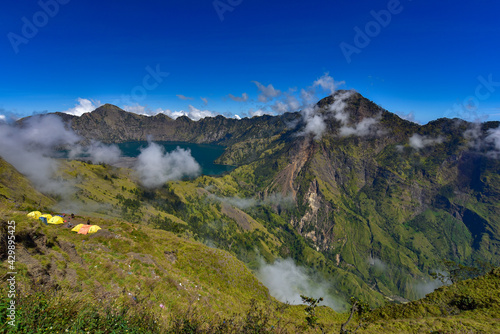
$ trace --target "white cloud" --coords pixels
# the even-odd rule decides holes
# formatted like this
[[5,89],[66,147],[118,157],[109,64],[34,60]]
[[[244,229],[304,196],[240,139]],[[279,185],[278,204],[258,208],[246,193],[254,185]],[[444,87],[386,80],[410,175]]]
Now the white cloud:
[[317,99],[313,90],[311,90],[301,89],[300,97],[301,97],[305,104],[311,104],[315,102],[316,102]]
[[248,99],[248,95],[247,93],[243,93],[241,97],[237,96],[232,95],[234,94],[229,94],[228,97],[234,101],[239,102],[246,102]]
[[168,181],[180,179],[185,176],[190,177],[194,177],[200,174],[201,170],[200,166],[192,156],[190,150],[186,150],[179,148],[171,152],[165,152],[164,148],[156,143],[150,142],[148,147],[142,150],[136,161],[135,170],[139,173],[140,181],[145,187],[152,188],[159,187]]
[[366,136],[378,133],[376,126],[380,120],[377,118],[365,118],[353,126],[349,126],[345,125],[341,127],[339,134],[343,137],[352,135],[359,136]]
[[265,115],[272,115],[272,113],[268,111],[260,109],[259,109],[255,111],[251,110],[249,112],[252,117],[253,117],[257,116],[258,117]]
[[208,103],[208,99],[203,97],[200,97],[200,98],[204,103],[206,106]]
[[305,268],[297,266],[292,259],[283,260],[279,259],[272,264],[266,264],[262,262],[257,274],[260,281],[268,288],[271,295],[275,298],[283,302],[288,302],[293,305],[303,304],[300,295],[304,295],[315,298],[324,298],[320,305],[325,305],[330,307],[337,311],[341,311],[341,303],[333,298],[328,291],[329,283],[317,278],[311,277]]
[[197,121],[203,118],[210,117],[214,117],[215,115],[214,113],[208,110],[200,110],[191,105],[189,105],[189,107],[190,111],[188,112],[187,116],[193,120]]
[[189,111],[187,112],[183,110],[177,111],[172,111],[168,109],[164,109],[158,108],[160,109],[155,110],[155,114],[159,114],[160,113],[164,114],[173,119],[177,119],[178,117],[185,116],[195,121],[197,121],[203,118],[208,117],[213,117],[217,114],[208,110],[202,110],[198,109],[191,105],[189,105]]
[[319,139],[321,138],[323,134],[326,130],[326,124],[322,115],[315,115],[307,119],[307,121],[306,125],[304,129],[304,134],[314,134],[314,139],[318,140]]
[[6,116],[4,115],[0,115],[0,123],[2,123],[6,122]]
[[418,124],[421,124],[415,119],[415,115],[414,112],[410,112],[405,114],[406,113],[399,112],[395,113],[401,118],[408,121]]
[[430,146],[437,144],[439,144],[443,142],[443,138],[440,136],[436,138],[432,138],[428,136],[422,136],[416,133],[409,138],[409,145],[413,148],[418,150]]
[[272,84],[270,84],[267,86],[265,86],[259,82],[255,81],[252,81],[257,87],[259,89],[260,93],[257,99],[261,102],[267,102],[277,97],[281,94],[281,91],[274,88]]
[[0,156],[15,167],[17,170],[28,178],[34,185],[39,190],[46,193],[64,195],[71,191],[71,186],[66,182],[56,179],[55,176],[59,166],[57,160],[50,158],[55,155],[56,148],[63,146],[74,145],[81,139],[71,129],[67,129],[61,119],[55,115],[45,115],[43,116],[34,116],[28,119],[24,122],[22,127],[12,126],[5,124],[0,124]]
[[86,146],[75,145],[69,152],[69,159],[78,158],[88,158],[92,163],[96,164],[101,163],[112,164],[118,162],[122,152],[117,145],[107,145],[103,143],[96,141],[92,141],[90,145]]
[[343,137],[352,135],[363,136],[381,134],[382,132],[377,126],[380,120],[380,116],[372,118],[364,118],[358,123],[352,125],[349,119],[349,114],[344,110],[347,106],[347,100],[355,93],[352,91],[346,91],[335,94],[335,99],[326,112],[320,112],[316,104],[311,104],[302,109],[301,114],[306,125],[302,131],[297,135],[306,135],[310,134],[314,135],[314,139],[320,139],[326,130],[327,128],[326,120],[333,119],[340,121],[341,125],[339,131],[339,135]]
[[282,101],[278,101],[272,106],[271,107],[275,112],[280,114],[289,111],[289,109],[287,105],[283,102]]
[[83,155],[94,163],[115,163],[122,153],[116,145],[107,145],[94,140],[89,146],[83,146],[79,143],[82,139],[56,115],[50,114],[47,115],[36,115],[25,120],[21,126],[4,124],[0,124],[0,156],[15,167],[18,171],[27,177],[40,192],[68,196],[73,192],[72,181],[66,181],[56,176],[59,168],[59,161],[53,158],[61,155],[60,148],[69,149],[69,157],[73,158]]
[[75,107],[62,112],[76,116],[80,116],[84,114],[85,113],[91,112],[96,109],[100,106],[103,105],[98,101],[97,101],[86,99],[79,98],[77,99],[78,103]]
[[359,123],[353,124],[349,121],[349,114],[344,110],[347,106],[347,101],[354,93],[354,91],[348,91],[337,94],[334,102],[329,107],[329,109],[332,114],[333,118],[341,122],[341,127],[338,134],[342,137],[354,135],[357,136],[365,136],[372,135],[381,134],[382,132],[377,126],[380,120],[380,116],[374,117],[370,117],[362,119]]
[[179,99],[184,100],[192,100],[195,98],[191,97],[188,97],[181,94],[178,94],[176,95]]
[[343,81],[339,82],[335,82],[333,78],[333,77],[330,76],[328,72],[327,72],[313,83],[313,87],[321,87],[324,91],[328,91],[331,94],[333,94],[337,88],[341,85],[346,83]]
[[278,101],[273,105],[270,107],[277,113],[283,113],[293,111],[297,111],[301,108],[301,104],[298,99],[294,96],[290,94],[286,94],[286,97],[282,100]]
[[327,126],[325,121],[328,117],[332,116],[340,120],[347,117],[343,112],[347,104],[346,104],[345,100],[351,96],[352,92],[345,92],[337,95],[332,105],[330,105],[329,110],[332,114],[331,115],[320,113],[316,104],[310,104],[303,108],[301,112],[304,121],[306,125],[303,131],[297,135],[307,135],[312,134],[316,140],[320,139],[326,130]]
[[157,114],[160,113],[164,114],[173,119],[175,119],[182,116],[188,116],[188,113],[184,111],[172,111],[168,109],[166,109],[164,110],[159,108],[156,111]]
[[485,142],[490,144],[492,145],[492,149],[491,150],[487,152],[487,155],[493,158],[499,158],[500,156],[500,127],[497,128],[488,130],[487,135],[485,138]]
[[122,108],[123,110],[141,115],[148,115],[149,117],[150,113],[149,110],[144,106],[138,105],[140,104],[137,104],[133,105],[124,105]]
[[234,117],[235,119],[240,120],[241,120],[241,117],[239,115],[235,114]]

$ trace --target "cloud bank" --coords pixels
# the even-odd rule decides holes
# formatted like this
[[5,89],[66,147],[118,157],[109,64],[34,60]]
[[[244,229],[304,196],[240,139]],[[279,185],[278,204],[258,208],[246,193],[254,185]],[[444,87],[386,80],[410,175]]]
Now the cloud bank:
[[104,163],[108,164],[112,164],[118,162],[121,156],[121,151],[117,145],[107,145],[97,141],[92,141],[90,145],[86,146],[76,145],[70,150],[69,155],[69,159],[80,158],[87,158],[94,164]]
[[117,145],[106,145],[95,140],[86,146],[79,144],[82,138],[64,124],[61,118],[56,115],[48,115],[36,115],[25,120],[21,125],[0,124],[0,156],[15,167],[18,171],[27,177],[40,192],[57,195],[69,195],[74,190],[70,182],[56,176],[59,169],[59,162],[54,157],[60,156],[60,149],[68,149],[70,159],[82,157],[86,157],[94,163],[115,163],[122,154]]
[[70,191],[70,187],[68,183],[56,178],[55,176],[59,166],[57,161],[53,157],[57,147],[71,145],[75,145],[80,139],[73,131],[66,129],[63,122],[58,116],[52,115],[47,115],[43,116],[34,116],[28,119],[24,122],[22,127],[13,126],[5,124],[0,124],[0,156],[9,163],[13,165],[17,170],[28,178],[37,189],[45,193],[60,195],[66,194]]
[[163,147],[151,141],[147,148],[141,150],[136,162],[135,169],[138,173],[142,185],[148,188],[153,188],[161,186],[167,181],[178,180],[184,177],[193,177],[198,176],[201,172],[201,167],[192,156],[190,150],[186,150],[179,148],[171,152],[166,152]]
[[268,264],[262,263],[257,273],[257,277],[269,290],[271,295],[282,302],[288,302],[293,305],[303,304],[300,295],[304,295],[315,298],[323,297],[323,302],[319,305],[326,305],[337,311],[342,309],[341,303],[330,295],[328,291],[328,283],[322,280],[309,276],[305,268],[297,266],[292,259],[283,260],[279,259],[272,264]]

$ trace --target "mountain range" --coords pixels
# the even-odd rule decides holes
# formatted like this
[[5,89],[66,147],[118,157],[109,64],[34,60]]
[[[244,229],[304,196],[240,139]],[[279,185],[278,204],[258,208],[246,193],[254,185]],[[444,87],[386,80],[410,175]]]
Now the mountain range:
[[[344,307],[349,296],[361,297],[375,307],[389,301],[405,301],[420,298],[439,285],[429,277],[432,272],[445,270],[441,261],[450,260],[466,265],[482,262],[500,265],[500,166],[496,138],[500,122],[471,123],[458,119],[440,119],[421,125],[403,119],[353,91],[339,91],[300,111],[273,116],[267,115],[238,120],[217,116],[194,121],[186,117],[172,119],[163,114],[152,116],[133,114],[108,103],[79,117],[55,112],[70,129],[87,141],[99,141],[110,144],[134,141],[170,141],[221,145],[226,148],[216,163],[238,166],[231,172],[219,177],[204,176],[170,182],[156,189],[142,187],[132,172],[116,172],[113,166],[104,166],[104,171],[84,171],[86,167],[65,162],[60,177],[67,178],[80,172],[90,177],[78,180],[74,196],[85,204],[87,213],[139,222],[182,235],[187,233],[197,240],[231,253],[253,270],[258,271],[262,263],[272,263],[278,259],[291,259],[319,282],[326,283],[326,293],[338,297],[338,309]],[[108,205],[109,210],[90,210],[91,204]],[[28,118],[17,122],[22,129]]]

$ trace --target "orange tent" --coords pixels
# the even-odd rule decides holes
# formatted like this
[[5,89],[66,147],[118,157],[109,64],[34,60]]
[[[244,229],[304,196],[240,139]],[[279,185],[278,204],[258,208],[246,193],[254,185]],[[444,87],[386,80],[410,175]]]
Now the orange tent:
[[84,225],[79,229],[78,234],[84,234],[84,235],[88,234],[89,230],[90,229],[92,225]]

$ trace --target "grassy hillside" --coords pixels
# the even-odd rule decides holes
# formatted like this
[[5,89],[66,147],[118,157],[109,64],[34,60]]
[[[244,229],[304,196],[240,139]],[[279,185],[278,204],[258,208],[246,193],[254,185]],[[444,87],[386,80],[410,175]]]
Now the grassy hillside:
[[[122,318],[131,321],[138,326],[148,326],[158,333],[175,325],[180,316],[183,321],[198,322],[199,326],[217,326],[230,319],[236,323],[242,322],[247,311],[256,303],[252,312],[265,312],[279,316],[290,323],[287,328],[292,332],[305,321],[296,307],[285,308],[271,298],[266,288],[260,283],[246,266],[227,252],[205,246],[197,242],[178,237],[172,233],[118,220],[109,220],[77,216],[72,222],[77,223],[89,219],[103,228],[93,235],[79,235],[64,226],[47,226],[36,220],[29,220],[24,213],[4,212],[2,229],[6,218],[16,221],[16,264],[19,301],[18,317],[20,329],[31,326],[55,326],[52,331],[47,327],[47,331],[52,333],[69,327],[76,331],[81,324],[69,322],[77,318],[97,331],[96,323],[85,322],[81,314],[87,308],[98,310],[103,318],[122,312]],[[321,313],[326,320],[342,319],[328,308],[322,308]],[[0,271],[4,273],[8,271],[8,263],[3,260]],[[268,327],[277,325],[279,318],[271,318]],[[144,312],[152,320],[139,321]],[[79,308],[72,299],[77,300],[87,306]],[[70,315],[65,307],[79,313]],[[5,301],[6,291],[2,290],[1,295]],[[35,316],[36,311],[45,311]]]
[[31,183],[10,164],[0,157],[0,210],[14,208],[24,209],[39,208],[45,208],[55,204],[54,200],[42,194],[33,187]]
[[400,305],[388,305],[372,311],[369,317],[371,323],[362,333],[396,332],[401,333],[429,332],[442,333],[500,333],[500,267],[483,276],[468,280],[459,282],[453,285],[442,287],[420,300]]

